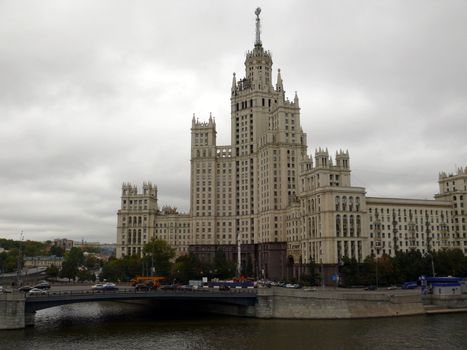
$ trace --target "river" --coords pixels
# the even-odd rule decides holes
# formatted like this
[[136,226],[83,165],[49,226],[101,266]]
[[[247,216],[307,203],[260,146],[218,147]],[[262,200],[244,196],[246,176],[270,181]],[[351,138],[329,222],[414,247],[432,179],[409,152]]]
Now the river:
[[39,311],[36,316],[36,325],[22,330],[0,331],[0,349],[15,350],[43,350],[132,349],[280,349],[287,350],[308,349],[467,349],[467,314],[454,314],[408,317],[355,320],[270,320],[178,314],[159,315],[156,309],[120,303],[102,302],[104,303],[87,303],[61,306]]

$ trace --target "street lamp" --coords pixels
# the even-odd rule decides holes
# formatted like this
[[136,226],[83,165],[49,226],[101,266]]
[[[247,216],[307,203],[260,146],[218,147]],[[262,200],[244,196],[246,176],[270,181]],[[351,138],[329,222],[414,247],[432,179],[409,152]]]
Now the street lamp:
[[430,228],[430,224],[428,216],[428,212],[425,213],[426,223],[425,221],[426,228],[425,233],[426,231],[427,250],[427,254],[430,256],[431,260],[432,274],[434,278],[436,275],[435,271],[433,255],[431,249],[431,240],[432,238],[430,236],[431,231]]
[[22,249],[24,237],[23,232],[21,229],[20,238],[20,242],[18,251],[17,264],[17,288],[19,288],[21,283],[21,279],[22,263]]

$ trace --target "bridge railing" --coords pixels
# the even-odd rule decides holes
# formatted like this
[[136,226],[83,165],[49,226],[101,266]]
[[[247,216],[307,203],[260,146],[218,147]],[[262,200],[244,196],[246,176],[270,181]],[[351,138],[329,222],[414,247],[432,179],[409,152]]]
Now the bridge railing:
[[117,293],[122,294],[152,294],[159,293],[157,294],[170,293],[181,293],[179,294],[188,293],[228,293],[237,294],[241,293],[256,294],[256,289],[252,288],[232,288],[228,290],[221,290],[218,288],[209,288],[187,289],[180,288],[170,289],[142,290],[137,290],[134,288],[119,288],[114,290],[96,290],[88,289],[84,290],[78,289],[63,290],[57,291],[56,290],[48,291],[42,294],[32,294],[24,293],[26,298],[26,299],[35,298],[46,298],[51,296],[80,295],[101,295],[105,294],[112,295]]

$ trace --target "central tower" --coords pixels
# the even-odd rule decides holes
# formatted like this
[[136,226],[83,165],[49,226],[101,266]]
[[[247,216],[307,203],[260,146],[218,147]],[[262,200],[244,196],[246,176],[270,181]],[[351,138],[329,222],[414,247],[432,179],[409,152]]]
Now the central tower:
[[234,72],[231,90],[231,145],[235,160],[235,209],[234,213],[238,240],[242,243],[252,243],[285,241],[285,212],[290,200],[294,199],[297,191],[300,160],[306,153],[306,136],[302,131],[300,124],[300,111],[298,98],[296,94],[293,101],[286,100],[280,70],[278,70],[275,88],[272,83],[272,70],[273,62],[270,52],[264,49],[261,40],[261,31],[260,8],[255,11],[256,17],[256,36],[253,50],[247,52],[245,62],[245,77],[238,80]]

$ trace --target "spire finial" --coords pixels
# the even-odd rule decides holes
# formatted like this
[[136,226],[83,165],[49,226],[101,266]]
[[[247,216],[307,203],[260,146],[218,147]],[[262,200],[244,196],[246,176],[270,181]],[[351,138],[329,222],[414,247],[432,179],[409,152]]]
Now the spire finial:
[[259,7],[255,10],[256,20],[256,35],[255,46],[260,46],[262,45],[260,37],[261,30],[260,25],[261,27],[259,16],[261,12],[261,8]]

